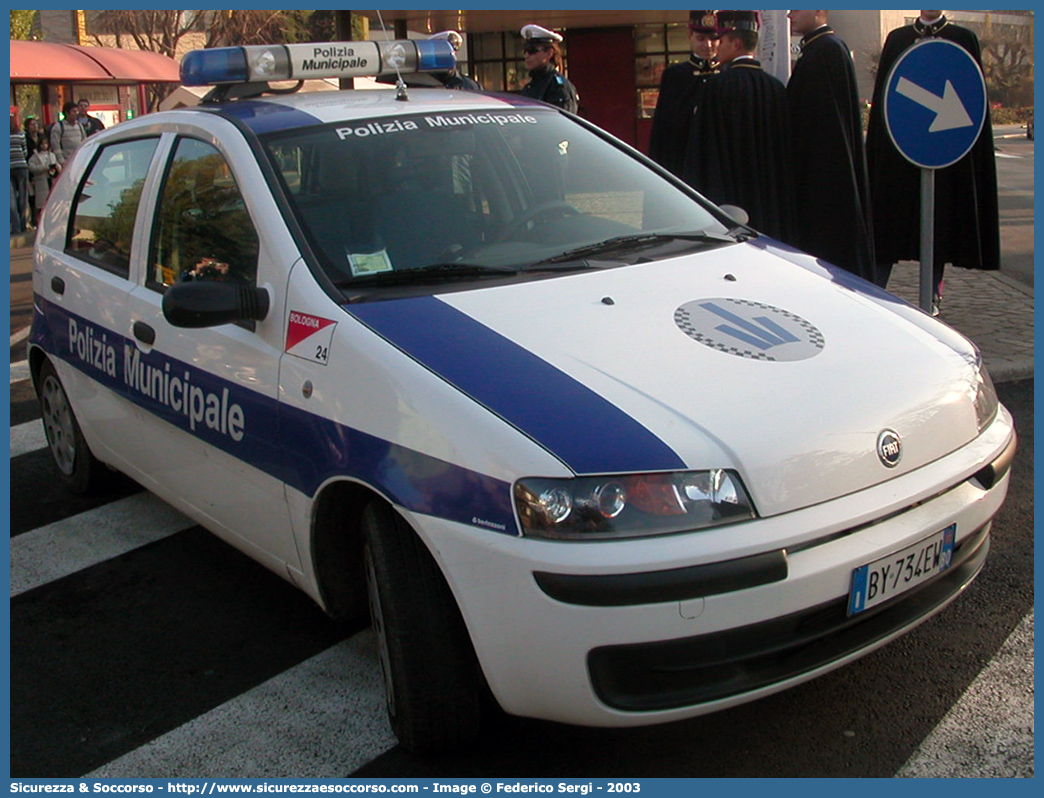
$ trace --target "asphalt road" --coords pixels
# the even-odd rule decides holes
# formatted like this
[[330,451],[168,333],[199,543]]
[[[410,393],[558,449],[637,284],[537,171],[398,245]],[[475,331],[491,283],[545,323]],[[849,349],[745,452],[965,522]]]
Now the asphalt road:
[[1017,126],[999,126],[995,129],[996,157],[998,176],[998,198],[1001,220],[1002,273],[1032,287],[1034,283],[1033,264],[1034,242],[1034,142],[1027,139],[1024,130]]
[[[480,743],[462,755],[434,758],[414,757],[395,746],[385,721],[370,632],[333,624],[298,591],[190,522],[166,511],[129,481],[98,500],[75,499],[51,484],[47,451],[33,449],[11,458],[12,591],[11,614],[11,775],[16,776],[279,776],[456,777],[504,775],[538,777],[752,777],[893,776],[904,766],[1033,607],[1033,380],[999,385],[1003,400],[1015,414],[1021,439],[1008,500],[994,526],[992,553],[979,579],[947,610],[889,646],[818,680],[764,700],[718,714],[670,725],[624,730],[585,729],[516,718],[497,717]],[[140,536],[146,542],[76,563],[96,541]],[[12,383],[12,424],[34,415],[21,383]]]

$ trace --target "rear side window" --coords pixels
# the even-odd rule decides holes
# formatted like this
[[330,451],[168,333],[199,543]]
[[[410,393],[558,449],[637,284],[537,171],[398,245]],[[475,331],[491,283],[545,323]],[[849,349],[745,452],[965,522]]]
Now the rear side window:
[[158,203],[148,285],[161,290],[175,282],[191,280],[214,280],[242,282],[251,285],[256,283],[259,244],[257,232],[250,218],[241,192],[223,155],[209,143],[184,137],[177,142]]
[[134,227],[145,179],[158,143],[157,137],[114,143],[101,149],[78,189],[74,204],[74,213],[66,244],[66,251],[74,256],[128,278]]

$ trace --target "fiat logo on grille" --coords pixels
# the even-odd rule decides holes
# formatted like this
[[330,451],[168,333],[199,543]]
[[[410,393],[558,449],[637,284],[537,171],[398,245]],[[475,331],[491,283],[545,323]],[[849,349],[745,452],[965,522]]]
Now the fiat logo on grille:
[[897,466],[901,459],[902,453],[902,446],[899,434],[892,430],[886,429],[879,434],[877,441],[877,453],[883,465],[890,468]]

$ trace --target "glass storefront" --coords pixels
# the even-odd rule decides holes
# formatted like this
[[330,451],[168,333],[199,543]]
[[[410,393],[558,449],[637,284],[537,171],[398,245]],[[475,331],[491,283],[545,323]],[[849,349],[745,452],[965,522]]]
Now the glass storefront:
[[[513,32],[474,33],[469,36],[470,73],[487,91],[518,91],[528,82],[529,77],[524,67],[521,36]],[[567,55],[563,43],[563,56]]]
[[662,75],[664,70],[669,64],[682,62],[688,59],[691,52],[688,37],[688,28],[686,24],[656,24],[635,26],[635,69],[637,97],[636,101],[637,115],[639,119],[651,119],[657,102]]

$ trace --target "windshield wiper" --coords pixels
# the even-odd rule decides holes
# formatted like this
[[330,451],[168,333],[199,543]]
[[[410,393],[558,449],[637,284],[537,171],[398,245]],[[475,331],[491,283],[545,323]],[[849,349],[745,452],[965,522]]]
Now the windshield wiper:
[[418,284],[459,279],[517,274],[518,270],[512,267],[496,266],[458,262],[434,263],[425,267],[377,272],[357,277],[345,278],[335,281],[337,288],[349,288],[391,285]]
[[735,239],[726,235],[704,232],[693,233],[646,233],[618,236],[602,241],[568,250],[558,255],[531,264],[530,269],[552,264],[581,259],[591,255],[634,250],[676,240],[714,244],[732,244],[737,243]]

